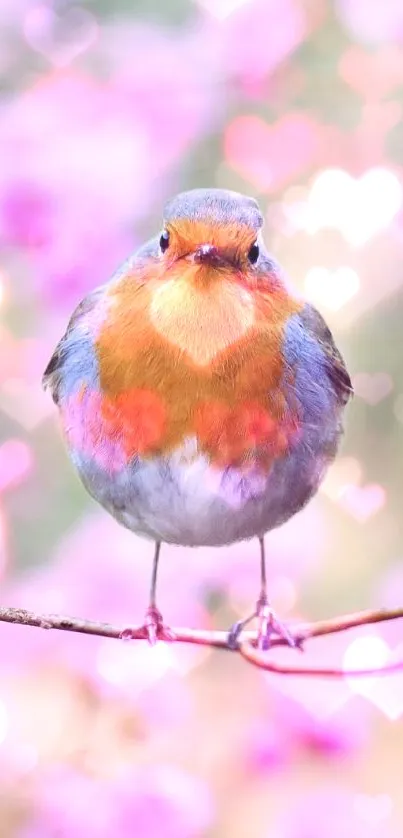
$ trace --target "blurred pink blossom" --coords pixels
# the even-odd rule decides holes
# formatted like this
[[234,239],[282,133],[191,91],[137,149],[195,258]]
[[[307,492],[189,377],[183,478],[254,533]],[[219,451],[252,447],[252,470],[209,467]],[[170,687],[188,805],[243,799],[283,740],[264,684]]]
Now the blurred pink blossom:
[[[219,57],[212,52],[207,30],[202,27],[194,29],[185,29],[177,33],[122,19],[104,29],[104,38],[100,46],[106,60],[112,65],[115,92],[129,112],[137,115],[146,132],[148,165],[152,167],[153,179],[150,185],[152,206],[156,203],[159,176],[177,161],[182,162],[181,155],[191,149],[191,145],[214,127],[221,113],[219,107],[224,103],[225,91],[218,82],[220,69]],[[141,191],[136,186],[136,199],[142,200]],[[134,63],[133,54],[137,57]]]
[[282,728],[268,715],[267,719],[254,722],[245,735],[243,744],[243,758],[245,767],[252,775],[256,772],[263,774],[276,773],[290,766],[293,755],[293,749]]
[[[3,591],[2,601],[40,614],[57,613],[114,623],[123,628],[142,623],[147,605],[154,545],[117,525],[104,511],[85,518],[60,542],[56,556],[50,565],[40,567]],[[144,642],[127,642],[65,632],[46,631],[3,624],[2,629],[3,642],[0,648],[0,664],[4,670],[18,672],[21,666],[34,668],[40,661],[53,662],[83,676],[98,690],[125,692],[132,696],[140,694],[171,671],[182,676],[205,659],[206,651],[203,647],[160,644],[153,650]],[[178,575],[169,571],[170,559],[163,554],[161,565],[159,603],[167,622],[204,628],[208,627],[208,617],[197,597],[198,578],[195,574],[189,584],[178,586]]]
[[[197,65],[194,41],[173,39],[162,33],[136,28],[128,57],[130,64],[117,65],[110,81],[102,82],[74,70],[50,74],[25,91],[19,98],[3,105],[0,150],[3,163],[0,179],[0,239],[6,245],[20,248],[27,256],[29,269],[46,298],[69,306],[97,284],[108,279],[113,271],[137,244],[132,228],[135,222],[144,218],[156,202],[163,189],[163,172],[183,155],[193,138],[205,129],[207,117],[214,105],[211,89]],[[194,96],[195,72],[200,74],[199,92]],[[158,48],[161,61],[150,59]],[[184,64],[192,68],[192,73],[181,72]],[[135,73],[131,59],[136,51]]]
[[367,795],[335,785],[319,787],[314,791],[304,791],[303,796],[293,800],[293,807],[287,806],[287,810],[279,820],[276,828],[271,830],[269,838],[342,838],[397,838],[400,833],[396,831],[392,821],[393,807],[392,799],[387,794]]
[[172,765],[157,764],[150,768],[143,766],[114,779],[95,778],[57,766],[37,777],[33,812],[29,816],[29,821],[17,834],[16,838],[52,838],[56,835],[74,838],[137,838],[194,838],[203,835],[213,822],[213,804],[209,790],[203,782]]
[[2,203],[3,233],[4,238],[10,245],[29,248],[39,248],[49,242],[53,233],[52,229],[54,224],[53,217],[55,209],[45,189],[35,182],[19,180],[17,175],[16,180],[6,183],[3,188]]
[[324,760],[344,759],[366,745],[371,731],[371,709],[358,698],[339,708],[331,715],[323,717],[310,711],[299,702],[297,692],[294,698],[288,697],[274,689],[272,684],[266,715],[254,723],[246,738],[245,747],[245,760],[252,769],[266,773],[291,764],[305,755]]
[[325,758],[344,757],[365,745],[371,730],[370,722],[371,718],[370,708],[360,699],[354,699],[336,709],[333,714],[326,716],[321,716],[314,712],[310,712],[296,698],[286,697],[280,693],[275,693],[272,711],[275,719],[281,725],[294,748]]
[[[275,69],[292,54],[307,34],[307,23],[302,5],[294,0],[284,0],[280,5],[274,0],[249,0],[249,2],[234,4],[234,11],[221,19],[218,13],[220,3],[208,1],[208,10],[212,12],[209,36],[204,39],[208,57],[219,55],[223,76],[230,84],[241,83],[244,92],[253,94],[265,92],[262,84]],[[207,6],[206,0],[198,0],[202,7]]]
[[[4,164],[0,177],[0,235],[4,243],[26,249],[32,274],[49,299],[71,302],[109,275],[130,248],[129,224],[147,211],[147,186],[151,172],[147,155],[145,132],[138,118],[125,108],[110,86],[93,81],[76,73],[50,76],[29,89],[18,99],[3,108],[0,150]],[[142,201],[138,201],[138,194],[146,195]]]

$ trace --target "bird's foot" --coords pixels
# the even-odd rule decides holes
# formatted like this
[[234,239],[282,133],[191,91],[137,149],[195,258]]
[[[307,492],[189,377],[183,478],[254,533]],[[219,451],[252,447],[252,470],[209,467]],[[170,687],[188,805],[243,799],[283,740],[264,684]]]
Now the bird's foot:
[[257,617],[258,623],[258,630],[257,634],[256,645],[259,650],[266,651],[271,647],[273,636],[278,638],[292,648],[302,650],[302,642],[300,638],[294,636],[290,631],[286,625],[279,620],[269,603],[266,596],[262,594],[257,603],[255,612],[248,617],[235,623],[230,630],[228,638],[228,646],[232,649],[236,648],[238,644],[240,636],[245,627],[253,620]]
[[147,639],[150,645],[154,646],[158,640],[165,641],[171,641],[175,640],[175,633],[169,627],[164,624],[162,616],[159,610],[154,606],[149,606],[145,615],[144,624],[139,628],[125,628],[120,635],[123,640],[141,639],[142,638]]

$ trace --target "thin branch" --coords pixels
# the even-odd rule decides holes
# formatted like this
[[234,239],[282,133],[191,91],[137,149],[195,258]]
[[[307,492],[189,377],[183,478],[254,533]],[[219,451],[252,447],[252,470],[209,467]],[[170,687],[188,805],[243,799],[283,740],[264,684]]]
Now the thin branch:
[[351,678],[356,677],[370,676],[392,674],[403,671],[403,659],[378,667],[354,670],[350,669],[332,668],[289,666],[274,663],[258,650],[250,642],[243,642],[238,650],[243,658],[257,667],[273,674],[326,677],[335,678],[347,677]]
[[[336,677],[353,677],[392,673],[403,670],[403,660],[391,663],[379,668],[360,670],[346,670],[334,668],[318,668],[291,666],[274,663],[270,658],[270,652],[261,652],[255,646],[256,632],[243,632],[241,638],[234,647],[228,645],[228,632],[181,628],[173,628],[172,633],[172,642],[190,643],[237,652],[246,660],[261,669],[277,674]],[[121,640],[126,627],[54,614],[41,615],[22,609],[0,607],[0,621],[51,630],[60,630]],[[332,634],[367,625],[399,619],[403,617],[403,608],[391,610],[364,611],[291,627],[293,635],[301,645],[311,639]],[[130,627],[130,640],[147,640],[147,633],[144,626]],[[272,647],[285,646],[285,641],[280,638],[273,638]]]

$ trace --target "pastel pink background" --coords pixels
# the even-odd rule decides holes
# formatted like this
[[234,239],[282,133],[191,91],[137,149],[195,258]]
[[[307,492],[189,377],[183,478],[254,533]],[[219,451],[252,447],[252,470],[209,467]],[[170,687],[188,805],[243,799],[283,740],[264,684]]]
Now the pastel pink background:
[[[401,0],[121,0],[38,2],[34,0],[1,0],[0,13],[0,539],[1,604],[125,623],[141,621],[146,601],[153,547],[122,529],[88,498],[66,457],[51,399],[41,391],[41,373],[74,305],[160,225],[163,201],[180,189],[209,185],[239,189],[258,198],[266,219],[266,241],[299,292],[310,298],[328,320],[353,374],[356,396],[348,411],[346,435],[340,455],[315,499],[303,513],[267,539],[269,586],[274,605],[285,619],[313,619],[371,607],[403,605],[402,489],[403,449],[403,120],[403,8]],[[234,656],[199,648],[124,643],[0,624],[0,838],[357,838],[394,838],[403,834],[403,676],[334,681],[266,677]],[[177,625],[224,628],[249,611],[257,590],[258,544],[248,543],[218,550],[163,549],[159,598],[167,621]],[[307,653],[307,662],[354,667],[380,665],[403,652],[403,625],[398,623],[316,641]]]

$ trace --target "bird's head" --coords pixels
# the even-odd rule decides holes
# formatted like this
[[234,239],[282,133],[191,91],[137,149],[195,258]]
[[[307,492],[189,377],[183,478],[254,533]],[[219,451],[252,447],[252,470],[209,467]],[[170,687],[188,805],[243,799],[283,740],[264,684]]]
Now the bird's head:
[[214,279],[235,277],[252,278],[263,264],[265,250],[261,234],[263,219],[256,200],[232,191],[221,189],[196,189],[188,192],[181,193],[167,203],[164,213],[164,224],[159,243],[160,249],[160,257],[166,271],[185,273],[190,279],[201,285],[209,285]]
[[[263,332],[276,323],[280,327],[293,308],[277,266],[265,249],[261,232],[263,217],[255,200],[235,192],[221,189],[198,189],[179,194],[166,204],[161,235],[145,246],[134,266],[135,285],[130,272],[112,286],[111,293],[120,295],[119,322],[123,334],[132,335],[134,322],[137,335],[140,327],[132,312],[138,312],[142,329],[148,323],[173,346],[187,353],[198,366],[209,365],[223,350],[229,350],[259,331]],[[123,319],[123,310],[127,313],[127,328]]]
[[[179,194],[168,202],[164,210],[163,228],[158,239],[152,243],[152,258],[146,248],[142,257],[141,285],[144,297],[136,291],[135,305],[146,309],[145,320],[149,319],[155,329],[173,344],[188,353],[198,365],[207,363],[223,350],[236,345],[255,330],[267,329],[267,323],[282,322],[290,310],[289,300],[278,268],[265,249],[261,231],[263,218],[256,200],[239,193],[222,189],[197,189]],[[129,281],[128,294],[132,293]]]

